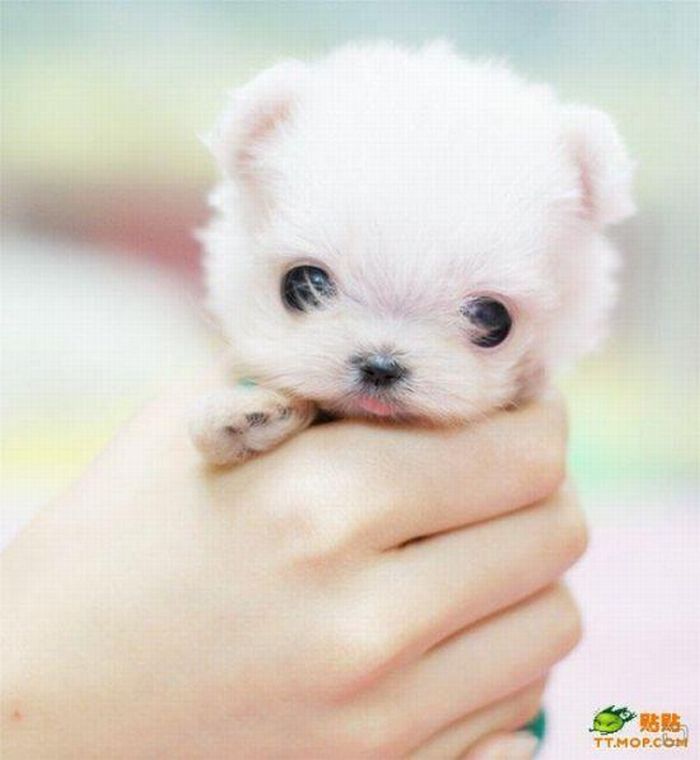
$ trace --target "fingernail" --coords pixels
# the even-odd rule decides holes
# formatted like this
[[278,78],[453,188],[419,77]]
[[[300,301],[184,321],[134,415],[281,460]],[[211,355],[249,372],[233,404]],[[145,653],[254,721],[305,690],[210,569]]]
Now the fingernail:
[[521,731],[513,734],[507,737],[503,737],[492,750],[480,757],[480,760],[531,760],[534,756],[538,746],[538,739],[528,732]]
[[510,745],[503,756],[504,760],[531,760],[535,755],[539,742],[537,738],[530,733],[524,732],[516,732],[510,739]]

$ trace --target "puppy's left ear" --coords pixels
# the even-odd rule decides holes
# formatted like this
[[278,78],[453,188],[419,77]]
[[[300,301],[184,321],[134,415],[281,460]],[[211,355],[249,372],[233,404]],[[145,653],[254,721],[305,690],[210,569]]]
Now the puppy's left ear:
[[581,213],[589,220],[600,227],[620,222],[634,214],[636,210],[632,197],[633,162],[629,158],[621,138],[612,120],[603,112],[583,106],[566,106],[564,110],[564,128],[566,141],[579,172]]
[[262,178],[261,160],[265,148],[290,118],[308,70],[307,66],[301,61],[291,59],[279,63],[260,73],[249,82],[233,92],[230,103],[211,131],[201,138],[213,154],[223,174],[236,180],[253,191]]

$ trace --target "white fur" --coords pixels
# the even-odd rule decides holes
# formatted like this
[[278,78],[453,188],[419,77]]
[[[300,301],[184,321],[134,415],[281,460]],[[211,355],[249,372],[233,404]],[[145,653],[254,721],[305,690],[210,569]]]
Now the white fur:
[[[230,104],[207,140],[223,174],[210,200],[217,214],[203,233],[210,309],[220,321],[239,372],[273,389],[341,414],[359,414],[348,358],[354,352],[388,346],[401,352],[412,372],[410,387],[398,401],[402,416],[438,422],[466,421],[536,392],[551,373],[596,346],[605,331],[607,314],[613,301],[616,252],[604,236],[606,225],[620,221],[635,211],[630,193],[632,166],[611,120],[596,110],[560,104],[548,86],[527,83],[500,63],[467,61],[441,40],[412,51],[387,42],[349,44],[314,62],[283,61],[235,92]],[[471,293],[496,294],[510,306],[515,318],[511,336],[497,349],[480,349],[471,344],[459,304]],[[325,309],[303,314],[289,312],[280,299],[280,280],[290,265],[316,262],[333,275],[339,294]]]

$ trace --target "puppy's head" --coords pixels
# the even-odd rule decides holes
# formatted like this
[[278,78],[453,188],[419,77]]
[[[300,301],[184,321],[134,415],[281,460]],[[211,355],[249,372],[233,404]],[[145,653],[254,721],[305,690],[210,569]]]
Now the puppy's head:
[[273,386],[310,399],[334,412],[442,420],[470,418],[534,392],[553,369],[593,347],[602,335],[613,292],[614,251],[603,236],[605,227],[632,214],[631,167],[612,122],[599,111],[559,104],[547,87],[527,84],[501,65],[466,62],[442,42],[411,52],[386,43],[349,45],[314,63],[284,62],[266,71],[237,91],[208,141],[224,175],[211,200],[219,213],[204,233],[210,302],[234,348],[242,370]]

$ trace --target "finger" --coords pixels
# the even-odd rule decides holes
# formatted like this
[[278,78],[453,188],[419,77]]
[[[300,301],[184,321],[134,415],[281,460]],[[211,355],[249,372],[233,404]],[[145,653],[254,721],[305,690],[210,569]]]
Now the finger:
[[[460,718],[434,735],[409,755],[412,760],[448,760],[462,757],[467,749],[472,748],[482,737],[500,732],[512,732],[526,724],[536,716],[539,711],[546,680],[540,679],[522,690],[480,710]],[[498,738],[503,742],[510,737],[510,733],[504,736],[499,733]],[[494,737],[489,736],[487,747],[494,743]],[[529,743],[534,750],[536,739]]]
[[389,708],[415,736],[417,742],[460,717],[498,700],[540,678],[577,643],[580,637],[580,624],[576,608],[568,592],[561,585],[549,589],[453,637],[425,654],[420,660],[393,673],[377,685],[361,702],[364,710],[385,711]]
[[554,582],[584,551],[587,539],[584,519],[572,492],[565,488],[548,500],[510,515],[417,542],[382,555],[381,565],[369,568],[371,587],[378,590],[369,614],[385,628],[405,632],[402,644],[406,650],[427,649],[457,631],[530,596]]
[[348,421],[314,427],[274,453],[276,467],[288,466],[296,477],[295,486],[303,489],[306,485],[310,495],[324,494],[328,504],[347,504],[346,493],[357,493],[359,484],[367,495],[367,499],[357,499],[345,507],[344,520],[360,522],[368,528],[368,540],[378,549],[390,548],[416,538],[464,526],[534,503],[555,491],[562,482],[565,468],[566,423],[563,405],[557,396],[511,411],[498,413],[478,423],[447,430],[383,426],[360,421]]
[[538,744],[538,739],[525,730],[508,734],[497,734],[479,743],[477,747],[473,748],[465,755],[459,755],[466,760],[530,760],[535,756]]

